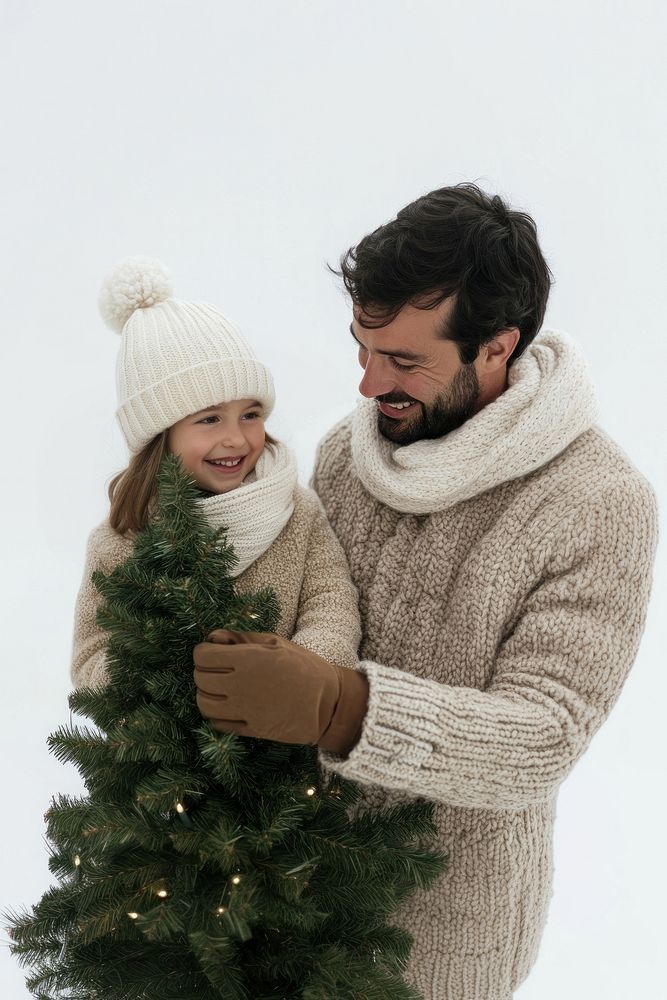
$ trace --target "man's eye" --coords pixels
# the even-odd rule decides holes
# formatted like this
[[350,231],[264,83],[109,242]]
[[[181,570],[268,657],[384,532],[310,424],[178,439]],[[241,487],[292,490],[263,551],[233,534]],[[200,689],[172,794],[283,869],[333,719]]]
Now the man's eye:
[[391,358],[391,363],[394,368],[406,371],[413,370],[418,366],[412,365],[407,365],[398,363],[394,358]]

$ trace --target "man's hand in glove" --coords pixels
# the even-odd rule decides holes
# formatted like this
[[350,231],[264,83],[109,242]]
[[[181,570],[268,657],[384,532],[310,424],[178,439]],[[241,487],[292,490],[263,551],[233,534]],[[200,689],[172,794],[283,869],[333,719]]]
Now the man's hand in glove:
[[236,632],[218,628],[193,649],[194,677],[197,690],[197,704],[202,715],[210,720],[215,730],[294,744],[318,744],[323,749],[346,756],[359,740],[368,702],[368,682],[365,675],[355,670],[334,665],[299,645],[270,633]]

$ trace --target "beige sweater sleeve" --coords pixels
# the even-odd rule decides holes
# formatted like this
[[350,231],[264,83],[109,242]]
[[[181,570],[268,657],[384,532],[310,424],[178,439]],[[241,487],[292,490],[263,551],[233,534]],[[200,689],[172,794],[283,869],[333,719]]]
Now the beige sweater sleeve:
[[[292,640],[338,665],[351,667],[358,666],[357,652],[361,635],[356,589],[351,581],[346,557],[328,522],[320,501],[315,494],[308,490],[309,501],[314,507],[308,540],[304,574],[300,590],[297,619]],[[75,687],[105,685],[107,681],[105,662],[108,633],[97,625],[95,618],[101,599],[90,578],[93,571],[98,569],[108,573],[131,554],[133,543],[129,536],[121,536],[105,521],[92,531],[88,539],[82,583],[76,600],[70,676]]]
[[96,613],[102,599],[91,580],[91,575],[95,569],[108,573],[131,553],[132,542],[112,529],[106,521],[94,528],[88,538],[82,582],[76,600],[74,615],[74,624],[70,676],[75,688],[86,686],[104,686],[107,682],[105,662],[108,633],[96,623]]
[[329,523],[320,500],[315,494],[311,493],[316,509],[309,538],[304,574],[299,601],[298,616],[292,640],[339,666],[355,667],[359,664],[357,654],[361,638],[361,630],[357,590],[352,582],[345,554]]
[[626,491],[617,483],[612,491],[572,510],[571,515],[552,527],[551,554],[542,584],[527,594],[518,619],[499,650],[492,680],[487,689],[450,686],[372,661],[361,661],[360,668],[370,680],[369,708],[360,739],[347,759],[319,750],[320,763],[347,778],[469,808],[516,809],[550,798],[583,753],[616,702],[635,657],[646,618],[657,532],[656,498],[648,484]]

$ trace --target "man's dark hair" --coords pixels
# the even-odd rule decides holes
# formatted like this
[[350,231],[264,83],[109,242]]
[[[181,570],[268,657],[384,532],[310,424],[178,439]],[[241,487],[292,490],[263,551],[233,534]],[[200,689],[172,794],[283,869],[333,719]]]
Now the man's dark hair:
[[403,208],[395,219],[373,231],[341,257],[339,272],[354,303],[360,306],[368,318],[360,325],[370,328],[386,326],[407,303],[429,309],[455,294],[454,308],[442,336],[457,343],[462,363],[474,362],[481,346],[505,328],[517,326],[521,335],[509,364],[522,355],[541,327],[553,277],[539,247],[535,222],[527,213],[511,210],[499,195],[490,196],[473,183],[467,182],[431,191]]

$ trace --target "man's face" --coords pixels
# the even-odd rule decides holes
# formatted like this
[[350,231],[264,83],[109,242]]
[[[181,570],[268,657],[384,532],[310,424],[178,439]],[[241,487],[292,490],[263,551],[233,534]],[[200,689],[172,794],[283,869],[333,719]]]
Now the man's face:
[[358,320],[367,318],[356,305],[350,329],[358,344],[359,361],[365,372],[359,387],[361,394],[378,402],[378,430],[385,438],[403,446],[425,438],[437,438],[460,426],[480,408],[480,387],[474,363],[467,366],[461,363],[456,344],[437,335],[452,308],[452,299],[446,299],[435,308],[426,310],[406,305],[389,325],[375,329],[363,327]]

